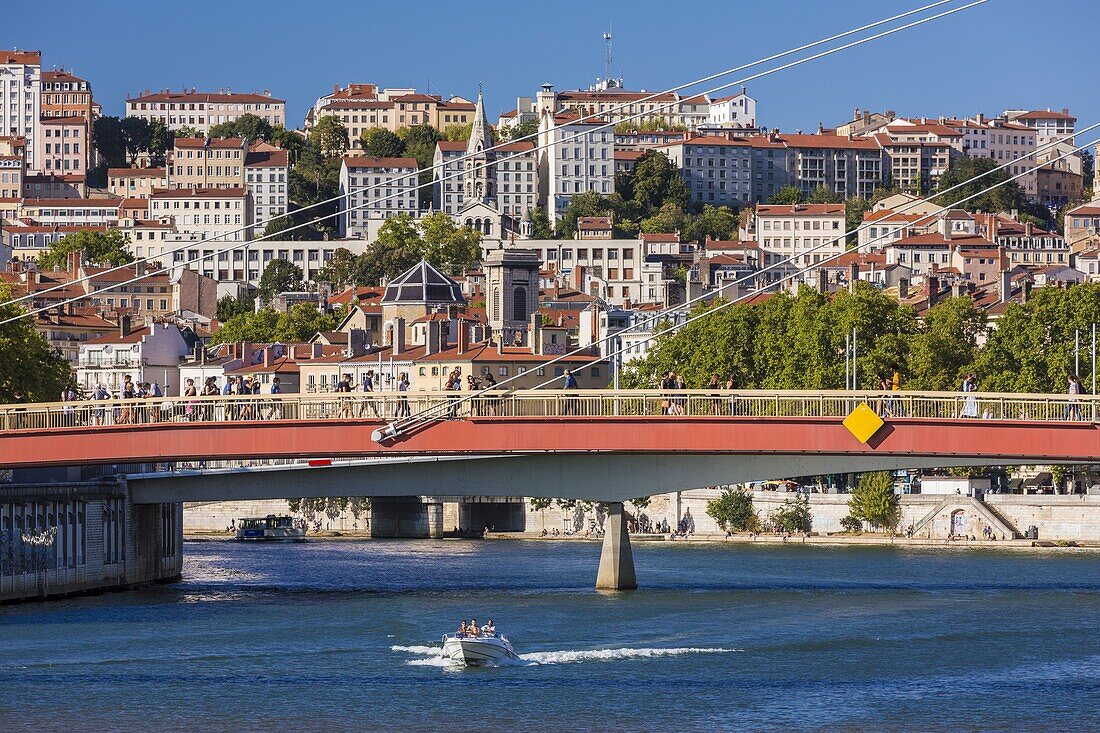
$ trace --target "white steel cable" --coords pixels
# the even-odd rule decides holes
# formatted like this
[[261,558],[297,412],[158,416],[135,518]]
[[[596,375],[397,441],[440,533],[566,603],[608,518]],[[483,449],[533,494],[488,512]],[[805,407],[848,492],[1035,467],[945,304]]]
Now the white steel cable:
[[[652,93],[639,99],[613,107],[605,112],[586,115],[571,123],[578,124],[603,117],[610,113],[625,110],[630,106],[644,102],[790,55],[943,5],[959,1],[955,0],[936,0],[936,2],[782,52],[658,92]],[[213,237],[183,244],[154,256],[149,256],[97,273],[97,277],[128,268],[136,264],[151,262],[179,251],[218,241],[231,241],[226,238],[231,235],[251,230],[302,211],[337,202],[351,195],[350,191],[319,202],[222,233]],[[33,297],[68,287],[74,283],[90,279],[84,276],[7,302],[18,303]],[[540,133],[536,132],[506,142],[502,141],[486,149],[485,153],[492,152],[504,146],[536,138]],[[432,172],[463,161],[474,156],[465,153],[456,158],[417,172]],[[305,227],[330,217],[322,217],[282,230],[279,234]],[[586,131],[562,140],[557,144],[564,144],[593,132]],[[248,241],[256,242],[266,240],[268,235]],[[395,194],[372,202],[380,202],[401,194]],[[637,116],[644,116],[652,113],[646,112]],[[220,249],[210,256],[220,254]],[[423,187],[418,185],[413,191]],[[730,85],[743,83],[739,81]]]
[[[578,355],[586,356],[585,352],[592,347],[619,338],[622,334],[661,321],[669,313],[681,310],[699,302],[716,297],[717,293],[710,292],[666,309],[611,335],[606,336],[584,347],[580,347],[540,364],[541,368],[560,362],[567,358]],[[417,423],[434,419],[430,414],[488,393],[491,389],[485,389],[436,407],[427,408],[421,412],[391,423],[382,429],[376,430],[373,439],[377,441],[395,437],[408,427],[414,427]],[[754,279],[763,273],[788,264],[793,259],[832,245],[859,231],[859,227],[820,244],[798,252],[783,260],[722,286],[719,291]],[[1002,164],[936,194],[932,198],[939,197],[1034,156],[1060,143],[1053,140],[1031,152]],[[844,252],[803,268],[769,285],[769,289],[773,286],[811,271],[848,253]],[[752,292],[715,307],[676,326],[670,330],[675,330],[689,322],[760,293]],[[1029,173],[1024,171],[956,202],[952,205],[974,198]],[[1096,140],[1074,148],[1063,155],[1049,162],[1056,162],[1100,141]],[[921,205],[925,200],[919,199],[894,210],[899,214]],[[592,359],[589,364],[604,361],[623,352],[622,348],[612,354],[600,356]],[[885,233],[874,238],[864,245],[856,247],[856,251],[887,237]],[[497,383],[493,390],[522,376],[518,374]],[[533,389],[544,387],[562,378],[555,377],[538,385]],[[951,207],[944,207],[944,211],[927,217],[931,219],[945,215]],[[1084,129],[1089,130],[1100,127],[1099,122]]]
[[[948,16],[985,3],[990,0],[975,0],[968,4],[860,39],[714,88],[700,93],[707,94],[719,91],[799,65]],[[273,234],[239,242],[227,247],[158,269],[150,271],[125,281],[46,306],[39,307],[1,321],[0,325],[51,310],[57,307],[80,301],[122,286],[131,284],[152,276],[163,273],[243,248],[277,235]],[[613,127],[620,123],[607,123],[565,139],[534,146],[533,150],[508,156],[476,166],[467,171],[458,171],[439,179],[439,182],[450,180],[526,155],[532,152],[563,144],[602,129]],[[369,200],[344,210],[346,212],[367,208],[376,203],[399,197],[436,183],[420,184],[380,198]],[[280,231],[278,235],[308,226],[314,223],[339,216],[344,212],[338,211],[332,214],[323,215]],[[620,122],[647,116],[657,109],[674,106],[679,102],[671,102],[648,111],[642,112],[623,118]],[[193,242],[184,244],[172,252],[193,247],[198,243]],[[71,281],[64,285],[54,286],[51,290],[69,285]],[[39,296],[48,290],[36,292]],[[120,266],[114,269],[122,269],[127,266]]]
[[[668,329],[639,340],[637,343],[645,343],[663,334],[676,331],[688,324],[760,293],[754,292],[741,295],[734,299],[717,304],[713,308],[689,318],[678,324],[674,324]],[[783,277],[769,284],[768,289],[801,276],[849,253],[850,251],[828,256],[820,261]],[[1023,171],[987,188],[956,201],[951,206],[973,199],[1007,183],[1027,175],[1032,171]],[[1057,162],[1073,155],[1083,148],[1100,143],[1100,137],[1086,144],[1075,148],[1047,162]],[[830,243],[825,243],[797,253],[781,263],[776,263],[758,272],[764,272],[777,266],[788,263],[794,258],[823,247]],[[610,359],[625,353],[627,347],[621,347],[615,352],[590,360],[586,365]],[[951,207],[945,207],[943,211],[922,218],[934,221],[941,219],[949,213]],[[871,239],[866,245],[856,246],[855,251],[887,237],[888,232]],[[549,385],[562,377],[556,377],[531,388],[539,389]],[[718,288],[719,291],[741,282],[740,280]],[[623,332],[618,332],[610,338],[616,338]],[[719,294],[711,293],[712,298]]]

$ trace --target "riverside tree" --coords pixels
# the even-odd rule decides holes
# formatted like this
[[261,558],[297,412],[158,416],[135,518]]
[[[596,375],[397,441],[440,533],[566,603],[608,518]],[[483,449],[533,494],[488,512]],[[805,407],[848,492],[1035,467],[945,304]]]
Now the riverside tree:
[[[52,402],[57,400],[62,390],[72,379],[69,363],[56,348],[51,347],[35,326],[35,320],[26,317],[0,325],[0,392],[0,403],[11,403],[20,395],[23,402]],[[12,302],[12,287],[0,281],[0,322],[25,314],[25,309]]]
[[[888,471],[863,473],[848,502],[849,517],[859,522],[863,522],[893,534],[900,520],[900,508],[898,498],[894,491],[892,476]],[[850,521],[849,526],[855,526]]]
[[707,515],[713,518],[722,530],[733,532],[757,530],[759,523],[759,519],[753,507],[752,495],[740,487],[734,488],[726,487],[718,499],[708,500],[706,508]]

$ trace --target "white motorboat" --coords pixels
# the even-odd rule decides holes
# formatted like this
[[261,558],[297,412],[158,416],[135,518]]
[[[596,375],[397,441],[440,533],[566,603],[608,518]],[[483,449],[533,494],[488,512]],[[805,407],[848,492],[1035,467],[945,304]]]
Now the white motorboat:
[[478,666],[504,660],[519,659],[509,641],[500,632],[491,635],[445,634],[442,639],[443,643],[443,649],[442,654],[444,658],[454,662],[462,663],[468,666]]

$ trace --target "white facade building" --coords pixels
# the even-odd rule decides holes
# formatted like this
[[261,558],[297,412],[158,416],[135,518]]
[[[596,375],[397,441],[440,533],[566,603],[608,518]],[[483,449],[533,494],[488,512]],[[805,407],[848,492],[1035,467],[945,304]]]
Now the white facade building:
[[[285,150],[260,142],[251,145],[245,160],[245,181],[252,195],[253,211],[254,220],[258,223],[264,222],[287,213],[288,198],[287,191],[289,172],[289,153]],[[261,224],[257,237],[263,233]]]
[[159,384],[166,394],[179,395],[179,370],[181,362],[190,354],[197,339],[189,327],[182,330],[175,324],[157,323],[141,328],[131,329],[128,316],[123,316],[119,333],[90,340],[80,345],[76,375],[76,380],[80,388],[89,393],[93,392],[99,383],[118,396],[128,375],[134,383],[146,382]]
[[578,123],[578,116],[570,114],[547,114],[542,117],[540,124],[539,147],[540,197],[553,222],[560,217],[574,195],[587,191],[608,195],[614,191],[614,131],[603,126],[607,122],[599,118]]
[[710,101],[709,112],[706,122],[708,126],[735,127],[755,128],[757,124],[756,107],[756,100],[748,96],[744,87],[738,94],[716,99]]
[[251,114],[261,118],[271,125],[286,126],[285,101],[274,97],[266,90],[262,93],[234,93],[227,91],[213,93],[197,92],[193,89],[189,91],[172,92],[168,90],[152,93],[146,92],[139,96],[125,100],[126,117],[139,117],[151,122],[161,120],[169,129],[174,131],[186,126],[196,129],[201,136],[208,136],[210,128],[219,124],[233,121],[245,114]]
[[[787,264],[770,271],[766,275],[773,281],[828,258],[845,252],[845,204],[830,204],[757,205],[750,225],[749,238],[755,238],[763,252],[763,266],[790,260]],[[809,283],[813,277],[813,271],[805,275]]]
[[687,184],[693,202],[718,206],[724,205],[738,208],[752,200],[752,146],[747,140],[713,136],[692,138],[660,148],[680,171]]
[[338,225],[340,236],[350,238],[358,237],[369,239],[381,222],[397,214],[417,215],[417,162],[415,158],[380,158],[365,156],[344,156],[341,167]]
[[238,230],[253,223],[251,194],[247,188],[208,188],[172,189],[155,192],[149,200],[150,219],[161,221],[170,218],[178,234],[195,235],[202,239],[214,240],[215,250],[224,247],[226,242],[238,242],[252,239],[252,233],[250,229]]
[[34,171],[41,171],[41,156],[37,146],[41,107],[41,53],[37,51],[0,51],[0,136],[13,136],[26,138],[26,160]]

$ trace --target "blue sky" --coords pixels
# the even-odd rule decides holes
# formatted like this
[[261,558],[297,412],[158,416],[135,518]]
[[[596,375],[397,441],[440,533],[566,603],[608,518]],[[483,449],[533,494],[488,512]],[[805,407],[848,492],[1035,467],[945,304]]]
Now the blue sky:
[[[18,0],[8,5],[0,32],[0,48],[41,48],[44,68],[63,66],[90,80],[106,114],[122,114],[125,95],[164,87],[246,91],[268,89],[288,102],[289,123],[299,125],[310,103],[337,83],[370,82],[472,97],[483,82],[490,119],[549,80],[558,89],[585,87],[604,71],[603,33],[611,23],[615,69],[630,89],[663,89],[923,4],[920,0],[787,0],[678,3],[671,0],[558,0],[552,3],[422,0],[415,2],[287,1],[90,2]],[[1068,0],[1049,6],[1023,0],[991,0],[984,6],[749,84],[762,123],[788,131],[848,120],[853,108],[894,109],[905,115],[997,113],[1012,107],[1071,108],[1081,128],[1100,118],[1100,102],[1095,93],[1093,42],[1100,10],[1095,0]]]

